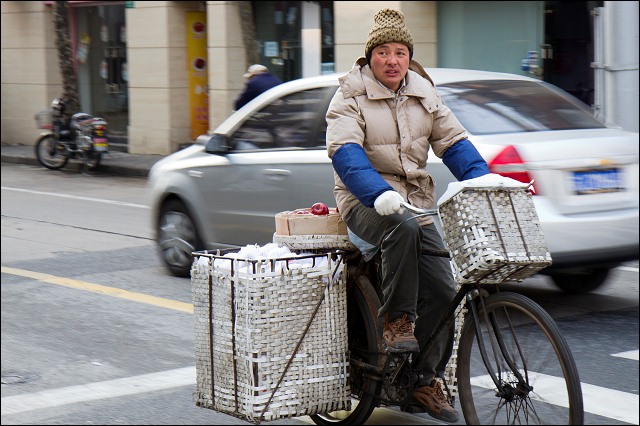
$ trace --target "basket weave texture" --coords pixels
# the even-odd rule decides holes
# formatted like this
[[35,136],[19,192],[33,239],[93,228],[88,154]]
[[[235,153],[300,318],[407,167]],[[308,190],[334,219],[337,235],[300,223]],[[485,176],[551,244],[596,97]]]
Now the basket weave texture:
[[309,254],[312,264],[294,266],[292,259],[258,260],[231,260],[218,254],[195,252],[191,275],[193,298],[197,380],[196,405],[234,415],[254,422],[314,414],[350,408],[351,400],[348,377],[349,364],[346,313],[346,289],[344,264],[336,253]]
[[463,190],[439,206],[439,215],[442,221],[445,240],[452,255],[452,260],[457,282],[461,284],[477,282],[489,284],[495,284],[507,281],[521,281],[553,263],[552,262],[529,189],[524,188],[491,187],[493,188],[471,188]]
[[332,234],[322,235],[281,235],[274,233],[273,238],[273,242],[286,247],[292,250],[315,250],[322,249],[353,250],[357,250],[356,246],[352,243],[347,235],[336,235]]
[[53,129],[52,119],[52,115],[50,111],[42,111],[35,114],[34,118],[36,122],[36,127],[39,129]]

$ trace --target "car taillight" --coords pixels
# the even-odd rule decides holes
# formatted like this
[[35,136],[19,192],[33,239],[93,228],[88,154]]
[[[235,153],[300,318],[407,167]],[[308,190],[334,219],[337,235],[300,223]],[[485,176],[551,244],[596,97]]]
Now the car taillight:
[[[529,183],[533,180],[526,169],[525,164],[514,146],[508,146],[501,151],[488,164],[490,171],[497,174],[525,183]],[[537,186],[533,185],[533,194],[539,194]]]

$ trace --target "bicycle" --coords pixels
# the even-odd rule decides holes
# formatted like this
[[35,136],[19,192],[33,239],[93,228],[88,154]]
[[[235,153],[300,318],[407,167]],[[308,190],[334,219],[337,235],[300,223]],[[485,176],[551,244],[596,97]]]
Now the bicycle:
[[[501,291],[499,284],[459,283],[455,297],[419,354],[393,354],[385,352],[382,337],[382,323],[377,319],[382,297],[379,281],[379,257],[365,261],[359,250],[345,250],[348,303],[347,309],[349,334],[350,368],[349,383],[354,399],[350,410],[311,415],[311,419],[318,425],[339,425],[364,424],[378,406],[397,406],[404,410],[418,377],[416,371],[431,349],[436,335],[455,321],[456,335],[453,354],[443,379],[447,396],[454,408],[458,398],[463,416],[467,424],[583,424],[584,414],[580,379],[572,354],[555,321],[540,305],[520,293]],[[406,208],[419,215],[436,215],[438,210],[422,210],[406,204]],[[429,255],[451,257],[450,251],[430,251]]]

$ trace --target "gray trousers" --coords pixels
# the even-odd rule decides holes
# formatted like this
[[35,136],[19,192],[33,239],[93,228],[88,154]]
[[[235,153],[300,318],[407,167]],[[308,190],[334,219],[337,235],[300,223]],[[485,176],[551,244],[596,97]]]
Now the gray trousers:
[[[444,243],[435,225],[420,226],[415,219],[404,221],[412,216],[408,211],[401,215],[396,214],[381,216],[374,209],[358,204],[343,218],[349,229],[363,240],[380,248],[382,262],[381,269],[381,285],[384,297],[383,304],[379,312],[379,319],[383,322],[386,314],[391,321],[406,314],[409,320],[415,323],[415,336],[422,348],[455,294],[455,285],[449,259],[430,255],[421,254],[422,249],[444,249]],[[440,334],[436,343],[425,363],[425,367],[418,385],[429,384],[434,376],[443,377],[446,365],[452,353],[454,327],[452,323],[450,328]],[[399,224],[395,231],[390,232]]]

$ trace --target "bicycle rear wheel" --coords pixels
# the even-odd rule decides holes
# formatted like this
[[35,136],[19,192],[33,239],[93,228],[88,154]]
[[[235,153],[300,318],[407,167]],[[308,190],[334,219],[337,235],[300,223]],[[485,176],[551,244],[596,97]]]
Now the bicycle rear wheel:
[[382,383],[381,373],[374,371],[376,366],[381,365],[378,343],[378,329],[377,313],[380,306],[379,300],[373,288],[366,277],[360,275],[359,279],[363,281],[362,288],[352,281],[348,295],[348,318],[350,365],[349,379],[351,391],[353,395],[351,411],[345,410],[318,414],[310,416],[317,425],[359,425],[364,424],[378,404]]
[[[483,300],[489,321],[480,303],[478,303],[478,324],[469,316],[465,322],[461,334],[458,352],[458,386],[461,408],[467,424],[582,424],[584,415],[582,394],[578,371],[568,346],[552,317],[538,304],[524,296],[516,293],[503,292],[494,294]],[[499,391],[482,359],[476,334],[476,324],[480,330],[481,342],[487,353],[487,362],[503,389]]]

